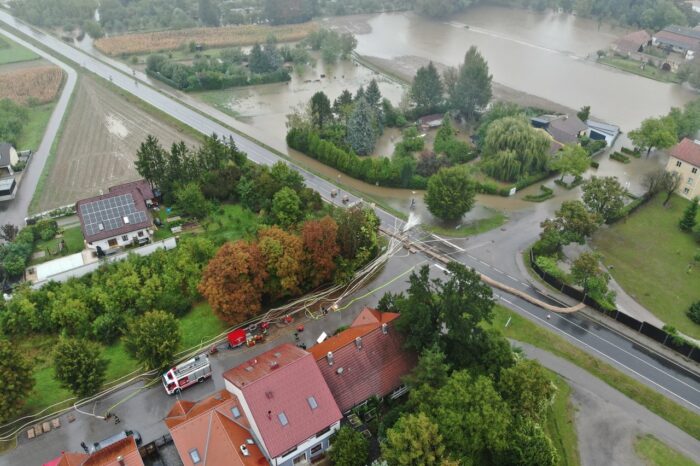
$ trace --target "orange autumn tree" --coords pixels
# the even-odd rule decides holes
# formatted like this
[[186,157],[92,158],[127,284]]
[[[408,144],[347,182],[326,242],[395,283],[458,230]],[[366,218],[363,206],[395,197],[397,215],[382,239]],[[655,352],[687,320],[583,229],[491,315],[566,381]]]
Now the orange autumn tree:
[[260,249],[256,243],[241,240],[224,244],[205,268],[198,289],[202,295],[206,298],[219,318],[231,325],[239,323],[260,312],[263,289],[268,276],[263,255]]
[[304,252],[303,266],[305,270],[307,283],[311,288],[315,288],[322,284],[329,282],[332,278],[336,267],[335,261],[340,251],[337,240],[338,225],[331,217],[327,216],[319,220],[306,221],[302,228],[301,235],[303,244]]
[[301,294],[303,274],[302,262],[303,256],[303,245],[300,237],[285,231],[277,227],[270,227],[258,231],[258,245],[265,263],[266,270],[268,274],[264,289],[272,301],[287,296],[295,296]]

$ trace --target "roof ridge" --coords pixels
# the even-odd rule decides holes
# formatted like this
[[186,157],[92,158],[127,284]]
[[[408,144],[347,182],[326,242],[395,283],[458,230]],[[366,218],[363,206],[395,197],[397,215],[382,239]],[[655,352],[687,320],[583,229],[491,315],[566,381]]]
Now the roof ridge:
[[[243,391],[245,388],[246,390],[250,387],[273,374],[277,373],[281,370],[291,366],[302,360],[306,357],[311,356],[313,357],[310,352],[303,350],[305,354],[298,358],[284,365],[279,367],[279,370],[274,370],[276,371],[271,370],[266,373],[260,377],[251,382],[245,383],[240,389]],[[315,365],[315,359],[314,362]]]

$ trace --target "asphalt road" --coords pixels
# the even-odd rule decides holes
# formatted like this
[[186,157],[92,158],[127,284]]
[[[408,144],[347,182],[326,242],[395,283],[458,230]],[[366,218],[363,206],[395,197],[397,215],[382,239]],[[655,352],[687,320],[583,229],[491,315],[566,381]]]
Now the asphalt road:
[[[45,164],[48,158],[53,142],[60,127],[61,122],[77,80],[77,73],[73,69],[52,56],[0,28],[0,33],[10,38],[25,47],[29,49],[63,69],[67,76],[62,93],[47,124],[46,130],[39,147],[35,151],[29,164],[22,176],[15,199],[10,201],[0,202],[0,224],[9,223],[20,226],[24,225],[30,203],[32,199]],[[26,148],[17,148],[21,151]]]
[[[536,322],[559,333],[588,352],[610,362],[654,389],[700,414],[700,377],[669,360],[650,352],[632,341],[580,315],[567,316],[553,315],[547,320],[545,311],[519,298],[504,297],[504,304]],[[55,38],[27,26],[5,12],[0,10],[0,20],[40,41],[46,46],[124,89],[204,134],[232,135],[239,148],[247,153],[249,158],[256,163],[269,165],[282,160],[301,173],[307,185],[316,190],[328,201],[340,205],[340,196],[331,199],[330,192],[336,188],[332,183],[288,162],[251,140],[232,133],[229,129],[146,85],[138,83],[134,78]],[[509,225],[505,231],[498,230],[466,240],[446,241],[431,237],[432,246],[473,268],[497,280],[535,295],[537,291],[529,285],[522,272],[517,267],[515,257],[532,239],[532,228],[539,224],[538,215],[524,217],[515,225]],[[404,222],[383,210],[375,208],[385,228],[402,227]],[[423,237],[419,231],[411,234],[415,240]],[[401,264],[406,258],[394,258],[391,262]],[[349,193],[351,205],[359,199]]]

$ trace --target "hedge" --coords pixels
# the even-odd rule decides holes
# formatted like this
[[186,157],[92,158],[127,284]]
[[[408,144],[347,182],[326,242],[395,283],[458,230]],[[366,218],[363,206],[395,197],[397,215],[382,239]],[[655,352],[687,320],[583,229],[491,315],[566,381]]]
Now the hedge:
[[535,195],[527,195],[523,198],[527,201],[534,202],[542,202],[551,198],[554,197],[554,193],[552,189],[544,185],[540,185],[540,193]]
[[626,164],[630,163],[630,158],[627,156],[619,152],[614,152],[610,154],[610,158],[619,162]]

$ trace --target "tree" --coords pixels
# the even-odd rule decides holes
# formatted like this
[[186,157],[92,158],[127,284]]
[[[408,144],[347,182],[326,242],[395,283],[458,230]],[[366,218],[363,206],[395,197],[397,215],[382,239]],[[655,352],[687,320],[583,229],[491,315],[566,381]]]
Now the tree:
[[79,398],[87,397],[98,392],[104,383],[108,361],[102,357],[100,347],[95,343],[85,340],[70,338],[61,338],[55,348],[53,358],[54,370],[56,378],[62,386],[68,389]]
[[527,418],[517,418],[510,430],[508,446],[500,456],[499,464],[525,466],[554,466],[559,464],[559,455],[551,440],[544,431],[539,423]]
[[0,141],[4,141],[16,146],[23,129],[29,120],[28,110],[23,106],[12,101],[11,99],[0,99]]
[[420,14],[433,18],[445,18],[465,8],[471,4],[471,0],[416,0],[414,8]]
[[210,210],[210,204],[204,196],[198,184],[194,182],[190,182],[176,191],[175,195],[176,203],[176,207],[186,216],[198,219],[201,219],[207,216]]
[[0,370],[3,380],[3,388],[0,394],[0,422],[3,423],[11,419],[22,411],[25,399],[28,396],[35,384],[32,365],[7,339],[0,339]]
[[211,26],[215,27],[220,25],[220,12],[218,6],[211,1],[213,0],[198,0],[198,4],[199,18],[202,23],[206,26]]
[[444,87],[439,74],[432,61],[426,66],[420,67],[417,71],[411,86],[409,96],[419,114],[427,114],[435,112],[441,108],[444,100]]
[[334,100],[333,107],[333,111],[337,118],[343,122],[347,126],[353,107],[354,103],[352,94],[346,89]]
[[301,202],[296,192],[292,189],[288,187],[284,187],[275,194],[273,198],[271,212],[274,223],[284,228],[288,228],[296,224],[302,219],[303,213],[301,206]]
[[677,190],[681,183],[682,178],[679,173],[674,171],[670,173],[666,172],[667,173],[663,180],[663,189],[666,193],[666,197],[663,203],[663,207],[667,205],[673,193]]
[[335,466],[365,466],[369,455],[369,444],[362,434],[348,426],[342,426],[334,435],[331,440],[331,447],[328,453],[331,461]]
[[459,69],[457,80],[448,90],[450,101],[450,106],[460,112],[465,118],[470,119],[474,118],[478,110],[486,106],[492,97],[491,85],[492,77],[489,73],[488,65],[482,56],[473,45],[467,52],[465,56],[464,62]]
[[147,370],[167,368],[172,362],[181,342],[181,335],[178,322],[172,314],[164,311],[157,310],[148,312],[138,318],[131,320],[128,324],[124,339],[125,349],[133,358],[141,362]]
[[675,125],[672,119],[668,118],[649,118],[642,121],[641,127],[635,130],[629,132],[629,138],[636,146],[642,149],[647,148],[647,157],[653,148],[662,149],[671,147],[677,142]]
[[347,210],[339,210],[335,212],[335,219],[338,226],[337,237],[337,241],[340,251],[342,257],[349,260],[356,260],[361,264],[365,263],[375,256],[378,250],[378,241],[377,232],[379,225],[379,220],[373,210],[360,208],[355,207]]
[[697,302],[692,303],[687,312],[686,313],[689,319],[695,323],[699,325],[700,325],[700,301],[695,301]]
[[340,252],[340,248],[337,243],[338,224],[328,215],[319,220],[312,220],[305,222],[302,228],[301,235],[304,250],[303,269],[307,275],[306,282],[310,288],[315,288],[330,281],[336,268],[335,261]]
[[424,348],[420,355],[417,365],[405,379],[408,384],[412,387],[419,387],[425,385],[437,389],[446,383],[452,368],[446,359],[446,355],[436,343],[431,346]]
[[599,267],[599,261],[600,257],[597,253],[583,252],[573,263],[571,269],[571,275],[574,283],[582,287],[585,293],[597,296],[604,296],[608,291],[607,286],[610,276]]
[[585,122],[589,119],[591,107],[589,106],[583,106],[577,114],[577,116],[581,121]]
[[311,116],[313,125],[320,130],[324,129],[324,125],[332,123],[333,116],[330,101],[323,91],[319,91],[313,95],[310,101]]
[[382,96],[380,91],[376,80],[372,79],[366,89],[365,94],[365,98],[368,104],[372,110],[376,113],[381,110],[380,103],[381,105]]
[[399,301],[400,315],[396,322],[397,329],[405,336],[405,347],[420,353],[426,348],[439,344],[441,324],[441,318],[439,304],[436,294],[440,281],[430,279],[430,268],[425,265],[409,276],[409,286],[406,298]]
[[276,227],[261,229],[258,235],[258,246],[265,262],[267,273],[264,289],[270,296],[273,301],[285,296],[292,296],[300,293],[303,280],[302,262],[303,258],[303,247],[301,238]]
[[[166,153],[156,137],[148,135],[145,141],[142,142],[136,154],[137,158],[135,162],[135,166],[139,174],[145,179],[150,182],[151,186],[156,186],[160,187],[160,182],[165,171],[165,165]],[[151,66],[151,56],[148,57],[149,67]]]
[[373,117],[372,110],[364,97],[360,97],[355,103],[347,125],[347,142],[352,149],[359,155],[370,155],[374,149],[376,133],[373,124]]
[[240,240],[234,243],[229,242],[223,245],[204,269],[198,289],[207,300],[218,317],[230,325],[237,324],[260,312],[263,288],[268,275],[262,253],[256,244]]
[[544,423],[546,416],[546,410],[556,391],[556,387],[549,379],[544,369],[536,360],[522,360],[511,367],[501,370],[500,377],[495,387],[503,399],[510,407],[515,416],[530,419],[537,423]]
[[5,223],[0,228],[0,239],[9,242],[15,241],[14,240],[17,235],[19,231],[19,227],[9,223]]
[[389,464],[400,466],[440,466],[445,455],[445,448],[437,425],[423,413],[403,415],[386,433],[386,441],[381,444],[382,456]]
[[691,200],[691,202],[684,211],[683,216],[679,222],[679,226],[682,231],[691,232],[697,223],[696,217],[697,217],[699,202],[700,204],[700,198],[696,197]]
[[609,177],[599,178],[594,176],[583,185],[583,201],[589,211],[599,215],[603,221],[607,222],[617,217],[624,206],[624,199],[626,192],[615,177]]
[[561,246],[574,242],[583,244],[586,237],[590,237],[598,227],[600,223],[600,217],[596,214],[588,211],[583,203],[579,201],[565,201],[555,213],[555,219],[548,219],[541,223],[543,229],[542,233],[543,237],[549,236]]
[[424,199],[430,212],[437,217],[445,221],[457,221],[467,212],[473,208],[476,190],[476,186],[465,166],[456,166],[454,167],[441,169],[438,173],[429,179],[427,191]]
[[484,155],[484,170],[491,176],[504,181],[517,181],[528,176],[545,172],[548,168],[550,140],[544,133],[533,128],[523,116],[510,116],[493,121],[488,127],[482,146],[482,151]]
[[551,164],[551,168],[560,172],[561,176],[560,181],[564,179],[565,175],[570,175],[576,178],[580,177],[588,168],[590,165],[590,159],[585,149],[583,149],[579,144],[568,144],[559,152]]

